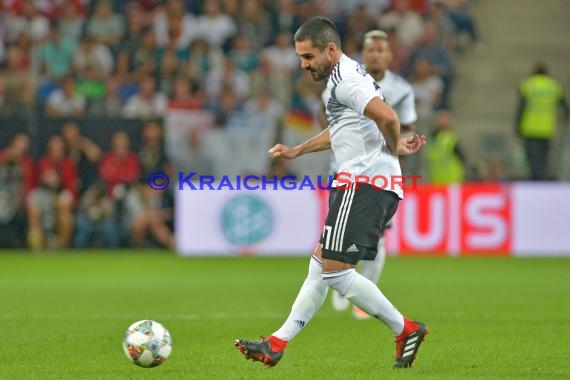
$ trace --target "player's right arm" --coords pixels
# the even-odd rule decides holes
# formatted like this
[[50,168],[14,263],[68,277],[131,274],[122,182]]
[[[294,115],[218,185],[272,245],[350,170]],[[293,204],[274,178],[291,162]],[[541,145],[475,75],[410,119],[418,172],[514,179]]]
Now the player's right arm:
[[314,152],[330,149],[330,145],[331,147],[329,128],[326,128],[317,135],[313,137],[301,144],[294,147],[282,144],[277,144],[268,151],[268,153],[273,159],[282,158],[292,159],[301,155]]

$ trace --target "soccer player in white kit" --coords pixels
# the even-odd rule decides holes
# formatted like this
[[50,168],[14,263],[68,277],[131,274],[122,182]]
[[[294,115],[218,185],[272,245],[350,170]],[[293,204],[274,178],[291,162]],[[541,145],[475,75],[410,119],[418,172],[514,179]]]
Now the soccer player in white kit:
[[[388,35],[382,30],[372,30],[364,35],[362,55],[364,65],[367,71],[381,88],[386,101],[395,111],[399,118],[402,134],[409,134],[415,131],[414,123],[418,120],[415,106],[415,98],[413,88],[405,79],[389,70],[388,68],[392,60],[392,53],[388,40]],[[384,266],[386,254],[384,240],[384,231],[382,231],[378,243],[377,255],[374,260],[363,259],[360,263],[360,273],[377,285]],[[333,291],[331,299],[333,308],[338,311],[342,311],[350,307],[350,302],[336,291]],[[353,316],[358,319],[365,319],[371,317],[355,305],[353,311]],[[333,172],[337,170],[335,162],[335,168],[330,168]]]
[[329,127],[314,137],[295,147],[278,144],[269,150],[270,157],[291,159],[306,153],[332,149],[339,167],[339,173],[344,173],[342,181],[339,176],[330,193],[329,209],[321,239],[310,260],[308,275],[299,292],[285,323],[269,337],[258,340],[237,339],[234,344],[246,358],[261,362],[268,366],[274,366],[281,360],[285,347],[309,322],[323,304],[329,287],[335,289],[352,303],[383,322],[394,334],[396,345],[396,358],[393,368],[410,368],[429,329],[423,324],[404,317],[382,293],[376,285],[354,269],[362,258],[376,255],[379,234],[394,214],[403,195],[402,187],[395,186],[381,187],[368,183],[356,183],[358,178],[383,176],[390,179],[402,176],[398,156],[416,153],[426,141],[424,136],[401,137],[399,120],[396,113],[385,101],[379,86],[360,64],[343,54],[339,35],[334,24],[325,17],[313,17],[306,21],[295,34],[295,47],[303,69],[308,70],[315,81],[328,80],[324,98]]

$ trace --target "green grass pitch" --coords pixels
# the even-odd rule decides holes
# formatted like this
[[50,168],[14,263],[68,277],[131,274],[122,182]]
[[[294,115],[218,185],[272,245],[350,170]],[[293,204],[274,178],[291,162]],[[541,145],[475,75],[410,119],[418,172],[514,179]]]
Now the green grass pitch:
[[[570,259],[456,258],[389,258],[379,286],[401,311],[428,324],[431,332],[411,370],[391,370],[395,348],[389,330],[377,320],[357,321],[350,314],[333,312],[329,298],[317,316],[289,346],[278,366],[270,369],[244,359],[232,345],[235,338],[254,338],[272,333],[284,320],[307,271],[308,258],[263,258],[255,257],[186,259],[156,251],[82,251],[57,255],[35,256],[25,252],[0,252],[0,379],[7,379],[412,379],[550,379],[570,377]],[[133,321],[152,318],[163,323],[173,335],[173,354],[162,366],[151,369],[138,368],[127,361],[121,347],[123,333]]]

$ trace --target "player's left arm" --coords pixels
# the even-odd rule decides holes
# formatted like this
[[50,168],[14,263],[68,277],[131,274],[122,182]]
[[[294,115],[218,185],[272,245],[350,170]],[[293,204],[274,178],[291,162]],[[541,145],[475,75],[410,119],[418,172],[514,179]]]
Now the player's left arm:
[[410,155],[416,153],[427,141],[424,135],[415,134],[408,136],[400,136],[400,127],[399,120],[395,111],[386,103],[378,97],[374,97],[366,106],[364,115],[375,121],[384,137],[391,152],[398,155]]
[[377,125],[385,139],[389,149],[396,155],[398,153],[397,146],[400,139],[400,126],[399,119],[394,109],[390,107],[387,103],[380,99],[380,97],[376,96],[369,101],[364,110],[364,115],[374,121]]

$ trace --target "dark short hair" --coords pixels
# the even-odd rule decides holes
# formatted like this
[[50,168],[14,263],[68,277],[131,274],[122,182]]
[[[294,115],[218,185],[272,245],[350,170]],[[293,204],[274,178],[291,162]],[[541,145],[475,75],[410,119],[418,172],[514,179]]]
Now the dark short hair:
[[297,42],[301,42],[306,40],[310,40],[314,46],[320,50],[322,50],[326,47],[328,43],[334,43],[340,50],[341,46],[341,40],[337,28],[331,20],[325,17],[317,16],[309,19],[301,25],[295,34],[294,39]]

